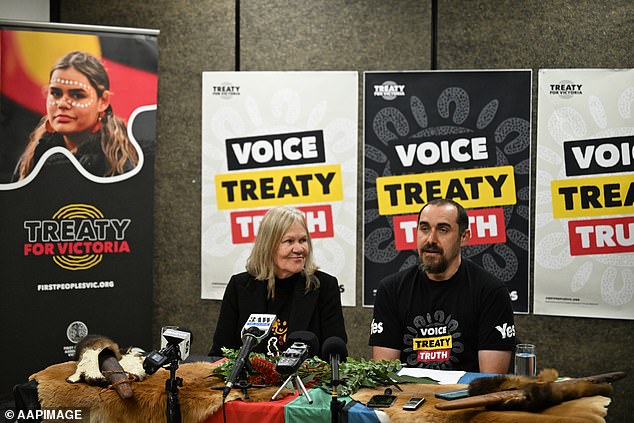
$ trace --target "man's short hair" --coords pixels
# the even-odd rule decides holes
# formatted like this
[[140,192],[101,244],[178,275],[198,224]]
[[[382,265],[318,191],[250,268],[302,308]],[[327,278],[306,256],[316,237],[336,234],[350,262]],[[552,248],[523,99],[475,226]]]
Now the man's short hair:
[[455,207],[457,211],[457,221],[459,229],[459,233],[462,235],[469,227],[469,220],[468,215],[464,207],[463,207],[457,202],[451,199],[434,199],[425,204],[420,210],[418,216],[418,222],[420,222],[420,216],[424,208],[430,205],[437,206],[451,205]]

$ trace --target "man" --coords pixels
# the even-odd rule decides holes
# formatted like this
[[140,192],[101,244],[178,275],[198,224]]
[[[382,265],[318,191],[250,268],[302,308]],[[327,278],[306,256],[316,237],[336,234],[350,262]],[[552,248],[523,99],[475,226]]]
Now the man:
[[467,244],[470,238],[468,215],[463,207],[452,200],[439,199],[428,202],[419,212],[417,234],[417,248],[420,264],[387,277],[381,281],[377,290],[369,344],[373,347],[373,359],[399,359],[408,366],[488,373],[507,373],[515,340],[515,332],[512,306],[506,286],[485,270],[468,259],[461,257],[461,247]]

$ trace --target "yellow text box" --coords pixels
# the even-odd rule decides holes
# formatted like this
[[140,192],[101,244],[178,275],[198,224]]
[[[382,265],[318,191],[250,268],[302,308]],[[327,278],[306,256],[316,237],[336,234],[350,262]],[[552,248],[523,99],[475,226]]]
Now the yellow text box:
[[587,178],[581,178],[551,181],[552,210],[554,218],[574,218],[590,216],[599,216],[621,214],[634,214],[634,174],[629,174]]
[[262,207],[267,206],[314,203],[338,201],[343,200],[342,175],[340,164],[319,166],[298,167],[252,172],[239,172],[215,175],[215,182],[217,206],[219,210]]
[[413,338],[413,350],[437,350],[452,349],[452,338],[451,334],[446,336],[429,338]]
[[379,215],[390,215],[410,213],[417,213],[423,205],[434,199],[441,198],[450,198],[456,201],[466,208],[478,208],[517,204],[513,166],[496,167],[417,174],[380,177],[376,179],[376,185],[379,209]]

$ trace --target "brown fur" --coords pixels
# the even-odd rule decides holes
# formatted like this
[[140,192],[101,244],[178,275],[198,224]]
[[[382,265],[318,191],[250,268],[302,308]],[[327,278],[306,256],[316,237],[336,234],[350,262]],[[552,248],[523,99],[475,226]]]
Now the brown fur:
[[97,350],[101,351],[102,350],[107,349],[111,350],[114,354],[117,360],[121,360],[121,355],[118,344],[103,335],[88,335],[81,339],[81,341],[77,344],[75,352],[73,359],[80,362],[84,352],[88,349]]
[[469,396],[475,396],[502,391],[517,390],[525,392],[524,398],[518,399],[512,399],[500,404],[490,407],[491,409],[508,410],[538,411],[572,399],[599,395],[611,397],[612,393],[612,386],[606,383],[593,383],[583,380],[571,380],[563,382],[555,382],[559,373],[553,369],[544,369],[536,378],[512,375],[502,375],[489,378],[476,379],[469,384]]
[[526,399],[518,402],[509,402],[500,404],[498,409],[503,410],[515,410],[538,411],[569,400],[597,395],[611,397],[613,392],[611,385],[593,383],[581,380],[568,383],[558,383],[554,382],[538,383],[532,383],[522,388],[526,394]]
[[[46,408],[62,407],[90,409],[90,423],[165,422],[165,381],[169,375],[163,368],[142,382],[134,383],[135,398],[123,400],[113,391],[81,383],[71,384],[64,381],[67,376],[75,371],[76,362],[69,362],[54,365],[35,374],[30,378],[38,381],[38,392],[41,405]],[[575,422],[604,423],[610,399],[600,396],[589,397],[568,401],[538,413],[531,413],[523,411],[490,411],[482,408],[450,411],[437,410],[433,405],[441,400],[434,398],[434,392],[466,387],[463,385],[430,385],[402,384],[403,391],[393,390],[398,398],[396,404],[384,411],[394,423],[410,423],[414,421],[457,423],[571,423]],[[224,386],[220,380],[209,376],[214,366],[208,363],[188,363],[180,366],[176,374],[183,379],[183,387],[178,390],[183,423],[197,423],[202,422],[220,408],[222,403],[222,391],[210,388]],[[268,401],[277,389],[273,388],[248,389],[252,401]],[[426,403],[414,413],[401,410],[408,397],[421,396],[426,397]],[[382,388],[372,389],[363,389],[352,396],[365,404],[373,394],[382,393]],[[242,399],[242,395],[239,390],[233,390],[226,400]]]
[[[393,393],[398,396],[396,403],[390,407],[382,410],[388,415],[392,423],[439,422],[450,423],[604,423],[610,399],[602,396],[594,396],[567,401],[537,413],[524,411],[501,411],[487,410],[483,407],[458,410],[446,411],[436,409],[435,404],[446,401],[434,397],[434,393],[454,389],[463,388],[467,385],[461,385],[401,384],[403,392],[393,389]],[[427,398],[425,402],[419,409],[414,412],[402,410],[402,407],[409,397],[420,396]],[[373,394],[382,393],[383,389],[362,389],[352,396],[355,400],[366,403]]]
[[475,379],[468,386],[470,396],[475,396],[493,392],[520,389],[532,383],[539,382],[552,382],[556,380],[558,376],[558,372],[553,369],[543,369],[536,378],[526,377],[528,376],[504,375]]
[[[141,382],[133,383],[135,397],[125,400],[121,399],[115,391],[81,383],[71,384],[64,380],[76,370],[76,362],[67,362],[51,366],[31,376],[30,379],[38,381],[38,394],[41,406],[45,408],[61,407],[90,409],[90,423],[164,422],[166,417],[165,382],[169,377],[169,371],[161,369]],[[179,400],[183,423],[199,423],[219,409],[222,403],[222,390],[213,390],[212,387],[225,386],[218,378],[210,377],[213,365],[209,363],[188,363],[180,366],[176,376],[183,378],[183,385],[179,390]],[[251,388],[247,392],[253,401],[269,400],[278,388]],[[233,389],[226,400],[244,399],[239,389]]]

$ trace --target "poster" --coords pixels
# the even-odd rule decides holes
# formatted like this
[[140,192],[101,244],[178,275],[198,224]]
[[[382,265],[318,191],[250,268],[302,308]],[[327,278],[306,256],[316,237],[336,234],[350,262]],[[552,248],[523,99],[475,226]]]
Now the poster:
[[634,116],[632,112],[634,101],[634,69],[544,69],[539,71],[536,198],[535,209],[535,278],[534,312],[538,314],[603,318],[634,319]]
[[262,216],[272,206],[284,205],[297,207],[305,213],[313,244],[313,254],[320,269],[338,278],[343,306],[355,306],[357,166],[358,77],[356,72],[203,72],[202,163],[202,244],[201,295],[203,299],[221,299],[231,275],[243,272]]
[[51,364],[72,359],[78,341],[88,333],[108,336],[122,347],[135,346],[151,349],[154,156],[158,70],[157,31],[49,24],[14,24],[3,21],[0,25],[0,211],[0,299],[1,336],[4,347],[0,352],[0,391],[9,392],[13,385],[26,382],[29,375]]
[[364,146],[365,152],[363,306],[373,306],[376,287],[385,276],[418,264],[415,241],[418,212],[426,202],[436,198],[451,198],[462,204],[468,211],[472,238],[461,254],[479,264],[507,284],[514,311],[520,313],[528,312],[529,291],[530,163],[531,70],[487,71],[366,72],[364,84]]

